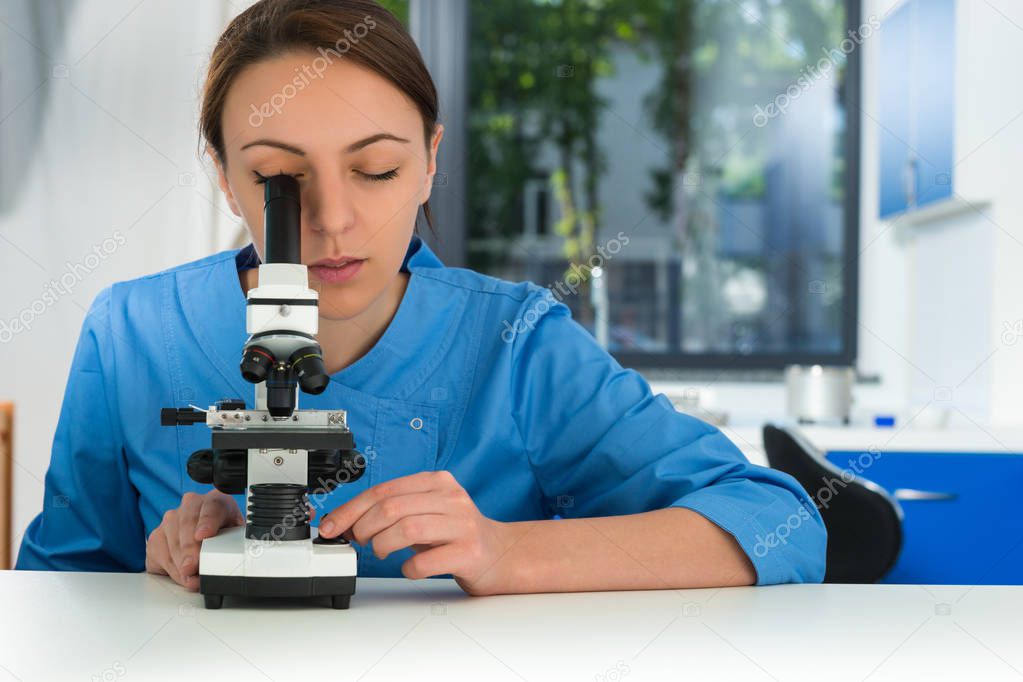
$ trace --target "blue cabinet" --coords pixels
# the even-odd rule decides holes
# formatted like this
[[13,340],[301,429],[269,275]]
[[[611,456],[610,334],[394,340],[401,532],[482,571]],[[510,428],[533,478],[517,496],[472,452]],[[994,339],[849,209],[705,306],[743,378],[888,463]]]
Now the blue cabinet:
[[955,120],[954,113],[955,29],[955,0],[906,0],[884,20],[880,34],[879,95],[878,121],[880,149],[880,217],[885,218],[953,197]]
[[1019,502],[1023,488],[1023,455],[965,453],[961,454],[937,453],[883,452],[866,468],[859,466],[861,452],[827,452],[827,459],[840,468],[851,470],[885,488],[890,494],[897,495],[904,514],[904,544],[896,565],[882,582],[917,584],[1023,584],[1023,514]]

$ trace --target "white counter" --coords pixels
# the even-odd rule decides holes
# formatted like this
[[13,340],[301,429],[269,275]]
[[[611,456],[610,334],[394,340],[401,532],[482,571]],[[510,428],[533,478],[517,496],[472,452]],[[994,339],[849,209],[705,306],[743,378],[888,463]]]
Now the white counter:
[[8,572],[1,572],[0,680],[98,679],[103,680],[423,680],[588,680],[804,680],[1019,679],[1023,674],[1023,587],[808,586],[530,595],[475,598],[465,596],[453,581],[360,579],[350,610],[337,611],[303,602],[226,602],[222,610],[205,611],[198,595],[185,592],[165,578],[140,574]]
[[[1023,430],[994,429],[977,426],[971,429],[934,429],[849,427],[798,426],[798,430],[817,448],[824,451],[868,451],[873,449],[890,452],[1023,454]],[[766,465],[762,442],[762,428],[755,426],[738,426],[721,429],[744,453],[754,463]]]

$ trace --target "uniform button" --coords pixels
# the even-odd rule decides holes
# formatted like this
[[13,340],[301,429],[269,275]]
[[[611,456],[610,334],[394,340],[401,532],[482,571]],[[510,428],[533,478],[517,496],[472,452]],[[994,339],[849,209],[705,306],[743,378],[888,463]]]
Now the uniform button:
[[409,423],[410,427],[415,430],[420,430],[423,426],[423,420],[418,417],[414,417]]

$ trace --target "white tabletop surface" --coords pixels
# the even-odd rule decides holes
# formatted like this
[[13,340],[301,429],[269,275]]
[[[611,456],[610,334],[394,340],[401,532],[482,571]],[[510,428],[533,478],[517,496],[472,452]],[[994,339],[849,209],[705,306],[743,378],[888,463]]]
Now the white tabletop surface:
[[529,681],[733,680],[1017,680],[1023,677],[1023,587],[960,587],[799,585],[747,588],[468,597],[450,580],[359,579],[351,609],[343,611],[299,601],[226,601],[223,610],[204,611],[200,596],[183,591],[166,578],[140,574],[69,573],[0,571],[0,679],[163,680],[420,680]]

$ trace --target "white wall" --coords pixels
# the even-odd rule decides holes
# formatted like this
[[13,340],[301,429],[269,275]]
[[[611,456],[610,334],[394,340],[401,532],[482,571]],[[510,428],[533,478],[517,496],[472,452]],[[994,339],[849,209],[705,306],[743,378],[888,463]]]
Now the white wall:
[[[198,157],[198,98],[209,51],[227,19],[227,3],[198,0],[140,4],[135,0],[82,0],[55,5],[27,0],[5,0],[0,11],[0,180],[7,191],[0,194],[0,324],[23,315],[31,323],[25,331],[0,335],[0,398],[16,402],[14,489],[15,549],[26,525],[41,507],[44,477],[70,363],[84,314],[97,292],[112,282],[150,273],[226,248],[239,229]],[[69,263],[86,265],[51,305],[42,300],[46,289],[68,271]]]
[[995,425],[1023,423],[1023,403],[1020,399],[1020,389],[1023,385],[1023,336],[1016,332],[1023,329],[1023,248],[1023,196],[1017,171],[1023,157],[1023,89],[1019,85],[1019,66],[1023,61],[1023,5],[1015,0],[991,0],[985,3],[960,1],[958,22],[963,50],[957,72],[959,91],[956,114],[962,122],[956,133],[956,155],[961,183],[956,190],[967,199],[990,200],[990,206],[980,214],[974,212],[963,223],[963,229],[983,234],[989,245],[978,271],[971,273],[953,263],[948,272],[949,278],[963,283],[983,281],[989,288],[977,292],[975,302],[987,309],[986,327],[977,330],[983,341],[976,353],[992,354],[984,367],[981,382],[989,402],[990,420]]
[[[1023,200],[1012,171],[1023,155],[1023,93],[1015,82],[1014,66],[1023,62],[1023,4],[1009,0],[980,3],[961,0],[957,3],[955,97],[956,129],[954,139],[954,203],[966,205],[962,211],[910,226],[904,218],[886,225],[898,236],[894,254],[904,258],[906,287],[905,344],[892,346],[903,354],[911,408],[947,411],[948,423],[972,429],[1023,424],[1023,413],[1018,408],[1017,387],[1023,377],[1023,346],[1009,333],[1010,344],[1003,342],[1004,327],[1019,319],[1023,331],[1022,280],[1018,263],[1023,256],[1023,231],[1018,230]],[[865,227],[885,228],[886,224],[875,219],[876,210],[865,216]],[[876,0],[879,17],[898,4],[887,0]]]

